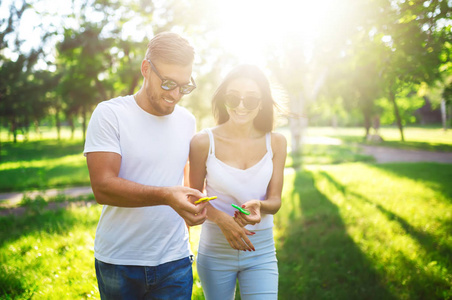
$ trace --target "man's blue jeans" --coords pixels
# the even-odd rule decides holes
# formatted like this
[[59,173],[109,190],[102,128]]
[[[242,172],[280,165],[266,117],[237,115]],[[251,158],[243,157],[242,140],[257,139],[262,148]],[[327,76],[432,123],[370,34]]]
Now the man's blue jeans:
[[102,262],[96,259],[95,264],[96,272],[100,295],[102,300],[121,299],[121,300],[130,299],[136,300],[139,299],[191,299],[193,283],[192,264],[192,259],[188,257],[176,261],[170,262],[153,267],[115,265]]

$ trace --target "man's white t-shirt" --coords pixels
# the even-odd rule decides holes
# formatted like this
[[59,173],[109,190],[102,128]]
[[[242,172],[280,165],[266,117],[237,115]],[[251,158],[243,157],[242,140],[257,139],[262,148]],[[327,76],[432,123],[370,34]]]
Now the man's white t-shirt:
[[[188,158],[190,141],[196,130],[195,119],[193,115],[180,106],[176,106],[172,114],[164,116],[155,116],[148,113],[139,107],[132,96],[125,96],[102,102],[97,106],[92,115],[87,131],[84,153],[95,152],[114,152],[120,154],[122,158],[119,177],[142,184],[161,187],[181,185],[183,181],[183,170]],[[170,207],[165,205],[134,208],[126,208],[104,205],[97,228],[94,249],[96,259],[106,263],[128,265],[155,266],[190,256],[190,251],[188,233],[184,220]]]

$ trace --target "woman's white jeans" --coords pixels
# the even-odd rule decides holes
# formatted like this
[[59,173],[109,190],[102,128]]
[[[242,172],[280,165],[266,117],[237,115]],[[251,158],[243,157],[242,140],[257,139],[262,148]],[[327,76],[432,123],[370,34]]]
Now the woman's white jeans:
[[252,299],[266,300],[267,299],[277,299],[278,291],[278,269],[272,228],[260,230],[255,230],[256,234],[252,236],[248,236],[257,251],[249,252],[241,251],[232,249],[219,228],[215,223],[207,222],[202,225],[197,261],[197,268],[205,298],[213,300],[221,299],[223,300],[234,299],[237,278],[239,283],[241,298],[245,300]]

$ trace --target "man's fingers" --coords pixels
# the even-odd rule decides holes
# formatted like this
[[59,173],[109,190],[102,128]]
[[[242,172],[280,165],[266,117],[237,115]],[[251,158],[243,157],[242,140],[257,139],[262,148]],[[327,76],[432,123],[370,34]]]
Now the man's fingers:
[[189,226],[195,226],[203,224],[207,218],[205,215],[199,215],[195,216],[191,216],[190,218],[184,218],[186,222]]
[[189,226],[194,226],[202,224],[207,218],[207,208],[202,208],[198,206],[195,211],[194,213],[188,212],[187,211],[182,214],[181,215]]

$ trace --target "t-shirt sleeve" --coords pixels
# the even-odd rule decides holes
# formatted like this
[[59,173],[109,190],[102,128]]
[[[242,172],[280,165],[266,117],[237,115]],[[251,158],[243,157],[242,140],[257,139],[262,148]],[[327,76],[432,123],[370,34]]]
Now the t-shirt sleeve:
[[90,152],[114,152],[121,155],[119,127],[118,118],[112,109],[104,103],[100,103],[93,112],[87,130],[84,151],[84,155]]

